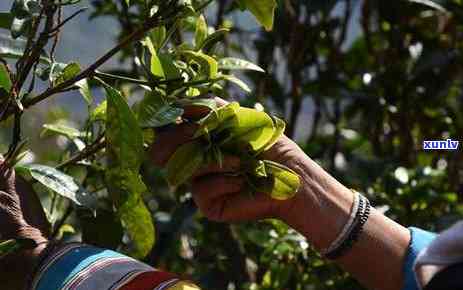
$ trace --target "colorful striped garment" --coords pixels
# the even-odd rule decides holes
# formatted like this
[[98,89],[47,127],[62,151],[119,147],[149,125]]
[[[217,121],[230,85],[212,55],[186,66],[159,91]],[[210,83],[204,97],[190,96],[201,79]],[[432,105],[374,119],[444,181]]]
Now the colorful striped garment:
[[186,281],[182,281],[176,276],[172,274],[156,270],[149,266],[143,263],[116,252],[78,243],[73,243],[64,246],[47,257],[41,265],[32,282],[31,286],[31,290],[199,290],[198,287]]

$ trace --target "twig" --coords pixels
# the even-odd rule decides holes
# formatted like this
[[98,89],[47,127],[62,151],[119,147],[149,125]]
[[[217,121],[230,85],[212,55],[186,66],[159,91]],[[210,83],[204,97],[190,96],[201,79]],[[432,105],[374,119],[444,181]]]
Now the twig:
[[118,44],[104,55],[98,59],[95,63],[90,66],[78,75],[73,78],[62,83],[52,88],[47,89],[46,91],[34,98],[29,100],[23,104],[24,108],[28,108],[44,100],[50,96],[60,92],[68,87],[81,80],[92,76],[95,74],[95,70],[116,54],[123,48],[132,42],[140,40],[145,34],[148,31],[154,27],[158,26],[164,22],[159,20],[157,14],[144,23],[142,27],[125,38],[122,42]]
[[83,7],[61,22],[59,22],[59,24],[50,31],[50,34],[57,32],[68,22],[74,18],[81,13],[88,9],[88,7]]
[[[52,46],[50,50],[50,58],[54,64],[55,60],[54,55],[59,41],[60,31],[59,27],[58,29],[53,37],[54,38]],[[58,23],[61,23],[62,19],[63,11],[63,9],[61,5],[59,6],[58,19]],[[59,0],[60,5],[62,3],[61,0]],[[52,32],[48,33],[51,34],[51,33]],[[53,29],[52,30],[53,32]]]
[[101,135],[94,143],[84,149],[83,151],[67,160],[62,163],[55,168],[60,169],[76,163],[83,160],[92,155],[96,153],[102,149],[106,147],[106,141],[102,139],[104,135]]

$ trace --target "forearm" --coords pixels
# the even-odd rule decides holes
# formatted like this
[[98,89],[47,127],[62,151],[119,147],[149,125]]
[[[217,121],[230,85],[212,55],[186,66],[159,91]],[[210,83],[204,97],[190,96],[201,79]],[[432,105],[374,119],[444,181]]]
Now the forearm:
[[[283,218],[289,225],[303,234],[319,250],[327,247],[337,236],[348,219],[354,198],[353,192],[338,182],[307,156],[301,154],[298,158],[293,161],[293,167],[301,176],[303,185],[299,193],[291,203]],[[385,290],[401,290],[403,278],[403,265],[410,240],[410,235],[407,229],[386,217],[377,211],[373,209],[359,239],[350,251],[336,261],[341,266],[359,280],[362,284],[370,289]]]

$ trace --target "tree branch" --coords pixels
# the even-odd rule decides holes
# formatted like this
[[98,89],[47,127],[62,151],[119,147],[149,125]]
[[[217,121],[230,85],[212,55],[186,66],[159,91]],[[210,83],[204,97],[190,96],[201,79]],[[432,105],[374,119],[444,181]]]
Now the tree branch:
[[[64,82],[54,87],[48,89],[36,97],[28,100],[23,103],[24,109],[26,109],[44,100],[53,95],[61,92],[81,80],[93,76],[97,68],[98,68],[115,55],[126,46],[135,41],[142,39],[146,33],[153,28],[158,26],[165,22],[170,16],[169,16],[164,19],[160,19],[160,14],[155,14],[144,23],[142,27],[132,33],[101,57],[94,63],[75,77]],[[4,120],[14,113],[15,110],[9,110],[2,116],[1,120]]]

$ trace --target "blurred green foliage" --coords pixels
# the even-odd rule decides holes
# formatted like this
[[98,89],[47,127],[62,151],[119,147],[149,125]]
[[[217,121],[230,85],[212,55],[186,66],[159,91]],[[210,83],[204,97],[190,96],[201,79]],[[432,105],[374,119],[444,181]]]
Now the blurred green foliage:
[[[423,151],[422,140],[461,139],[463,132],[463,2],[459,0],[425,1],[433,5],[423,5],[413,1],[297,0],[279,1],[273,30],[251,29],[236,16],[245,1],[213,1],[204,14],[210,30],[230,29],[230,34],[218,35],[222,41],[214,51],[219,57],[232,56],[253,60],[267,72],[247,71],[237,74],[251,87],[251,93],[240,91],[233,85],[226,84],[214,92],[238,101],[245,106],[263,107],[267,111],[285,118],[287,122],[286,134],[296,139],[306,152],[346,185],[365,193],[375,206],[400,223],[436,231],[441,230],[462,217],[463,171],[463,151]],[[198,213],[186,185],[176,188],[169,187],[162,171],[145,162],[140,169],[148,191],[142,195],[153,216],[157,231],[157,243],[145,261],[154,266],[190,276],[205,289],[292,290],[327,289],[361,289],[359,285],[339,268],[321,259],[301,236],[277,221],[230,225],[210,222]],[[81,235],[85,242],[120,250],[127,239],[109,203],[103,199],[96,216],[39,187],[56,233],[66,240]],[[145,1],[132,0],[129,8],[125,1],[93,0],[92,17],[113,17],[120,25],[118,40],[122,39],[142,24],[146,17]],[[68,159],[78,146],[75,142],[64,142],[61,137],[45,135],[39,146],[62,149],[39,155],[42,163],[57,164]],[[104,190],[104,171],[97,164],[84,170],[79,166],[68,167],[67,172],[93,192]],[[124,65],[116,71],[105,72],[138,79],[141,74],[138,57],[140,45],[126,46],[119,56]],[[183,30],[174,30],[167,47],[177,47],[188,40],[205,38],[195,33],[197,17],[186,17]],[[62,122],[85,132],[66,112],[67,108],[51,108],[42,123]],[[121,79],[107,81],[128,95],[139,96],[139,89]],[[196,8],[205,2],[192,1]],[[175,23],[169,22],[166,26],[168,32]],[[11,128],[13,121],[8,120],[5,126]]]

